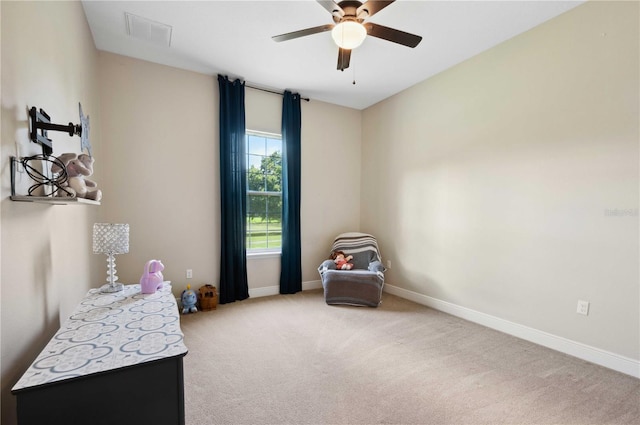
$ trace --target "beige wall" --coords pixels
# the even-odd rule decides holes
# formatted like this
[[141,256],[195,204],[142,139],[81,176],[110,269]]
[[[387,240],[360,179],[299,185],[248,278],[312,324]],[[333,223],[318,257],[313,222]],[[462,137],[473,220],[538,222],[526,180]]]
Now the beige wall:
[[[638,79],[638,3],[590,2],[363,111],[363,129],[361,213],[362,230],[378,233],[386,258],[393,261],[387,282],[404,289],[636,360],[640,359],[638,213],[639,166]],[[578,298],[592,302],[588,317],[575,314]]]
[[361,112],[351,109],[312,100],[302,105],[303,122],[302,127],[302,181],[301,218],[303,283],[319,279],[317,268],[322,261],[328,257],[334,237],[340,233],[360,230],[360,214],[361,134]]
[[[166,267],[164,276],[174,283],[174,291],[177,295],[190,282],[196,288],[205,283],[218,284],[220,248],[219,214],[218,85],[217,78],[100,51],[101,108],[105,139],[103,161],[110,171],[101,210],[106,221],[127,222],[131,225],[131,253],[117,257],[119,277],[125,282],[137,282],[145,261],[151,258],[161,259]],[[302,210],[303,278],[305,282],[318,280],[316,267],[326,255],[334,234],[359,228],[360,111],[313,101],[302,105]],[[280,133],[282,96],[246,88],[246,120],[248,129]],[[248,259],[249,290],[261,289],[254,294],[272,293],[279,283],[279,257]],[[194,278],[189,282],[185,279],[186,268],[193,269]],[[346,181],[349,189],[343,190],[336,183],[337,179]]]
[[219,256],[218,174],[217,170],[218,152],[214,145],[217,132],[217,109],[214,104],[215,80],[208,76],[103,52],[99,52],[102,120],[106,131],[104,135],[104,159],[110,171],[102,206],[103,218],[108,221],[129,223],[130,227],[130,252],[116,257],[120,281],[134,283],[139,281],[146,261],[150,259],[161,259],[165,266],[165,278],[174,282],[174,289],[186,287],[185,270],[191,268],[194,274],[193,284],[212,283],[216,274],[216,263]]
[[[1,369],[2,424],[15,424],[15,400],[9,390],[59,327],[61,319],[67,316],[90,287],[98,286],[91,278],[91,267],[95,260],[91,250],[90,230],[100,207],[88,206],[53,206],[9,201],[10,187],[9,157],[42,153],[40,148],[28,140],[28,108],[35,106],[48,112],[56,124],[78,123],[78,102],[82,103],[84,113],[91,117],[91,139],[97,159],[101,155],[97,81],[97,55],[80,2],[4,2],[0,4],[1,15],[2,123],[1,136],[2,191],[0,199],[1,223]],[[50,132],[49,136],[54,142],[54,154],[65,152],[80,152],[80,139],[60,132]],[[97,160],[94,179],[100,182],[104,175]],[[26,178],[18,175],[19,188],[24,190]]]

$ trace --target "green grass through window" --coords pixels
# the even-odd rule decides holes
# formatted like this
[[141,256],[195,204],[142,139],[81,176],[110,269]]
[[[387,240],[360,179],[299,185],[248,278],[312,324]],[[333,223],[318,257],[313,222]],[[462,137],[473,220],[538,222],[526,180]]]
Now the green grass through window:
[[280,221],[267,221],[260,218],[250,218],[247,222],[247,250],[256,249],[276,249],[281,247],[282,241],[281,237],[282,227]]

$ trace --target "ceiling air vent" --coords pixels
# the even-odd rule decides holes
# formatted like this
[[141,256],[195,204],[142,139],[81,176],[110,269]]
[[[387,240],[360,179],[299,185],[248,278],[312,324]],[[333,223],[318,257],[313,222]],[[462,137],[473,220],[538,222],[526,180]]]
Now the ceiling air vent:
[[125,12],[127,27],[127,34],[132,37],[143,40],[158,45],[169,47],[171,42],[172,26],[153,21],[142,17]]

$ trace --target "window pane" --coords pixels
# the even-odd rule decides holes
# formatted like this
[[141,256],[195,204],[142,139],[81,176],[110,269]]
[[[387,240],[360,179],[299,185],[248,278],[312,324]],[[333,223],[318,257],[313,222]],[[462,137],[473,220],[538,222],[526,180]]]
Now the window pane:
[[252,168],[260,169],[261,167],[264,156],[260,155],[249,154],[248,157],[248,163],[247,165],[248,169]]
[[247,179],[247,189],[250,191],[264,191],[266,186],[265,175],[258,169],[252,168],[248,170]]
[[282,199],[279,195],[278,197],[273,196],[268,198],[267,204],[269,215],[270,220],[280,222],[280,218],[282,211]]
[[282,144],[281,140],[277,139],[267,138],[266,141],[266,155],[270,155],[274,153],[275,152],[280,152],[281,150]]
[[251,218],[259,218],[262,220],[266,220],[267,218],[266,214],[267,210],[267,200],[265,196],[259,195],[249,195],[248,198],[247,210],[249,213]]
[[266,154],[266,150],[265,146],[266,142],[265,138],[257,135],[249,134],[248,137],[248,144],[247,153],[257,155],[263,156]]

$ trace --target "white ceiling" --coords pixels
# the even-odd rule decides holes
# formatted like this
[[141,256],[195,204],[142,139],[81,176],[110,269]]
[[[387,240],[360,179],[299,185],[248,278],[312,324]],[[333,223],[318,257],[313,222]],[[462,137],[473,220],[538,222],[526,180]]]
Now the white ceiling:
[[[280,91],[286,89],[298,92],[305,97],[358,109],[363,109],[548,20],[578,5],[584,1],[455,1],[399,0],[377,13],[369,21],[423,36],[422,42],[414,49],[369,36],[363,44],[352,52],[350,68],[342,72],[337,70],[337,48],[327,32],[278,43],[272,41],[271,36],[334,22],[330,14],[314,0],[278,1],[104,1],[83,0],[83,5],[96,47],[101,50],[210,75],[222,74],[243,79],[251,85]],[[125,11],[172,27],[171,45],[162,47],[127,35]]]

